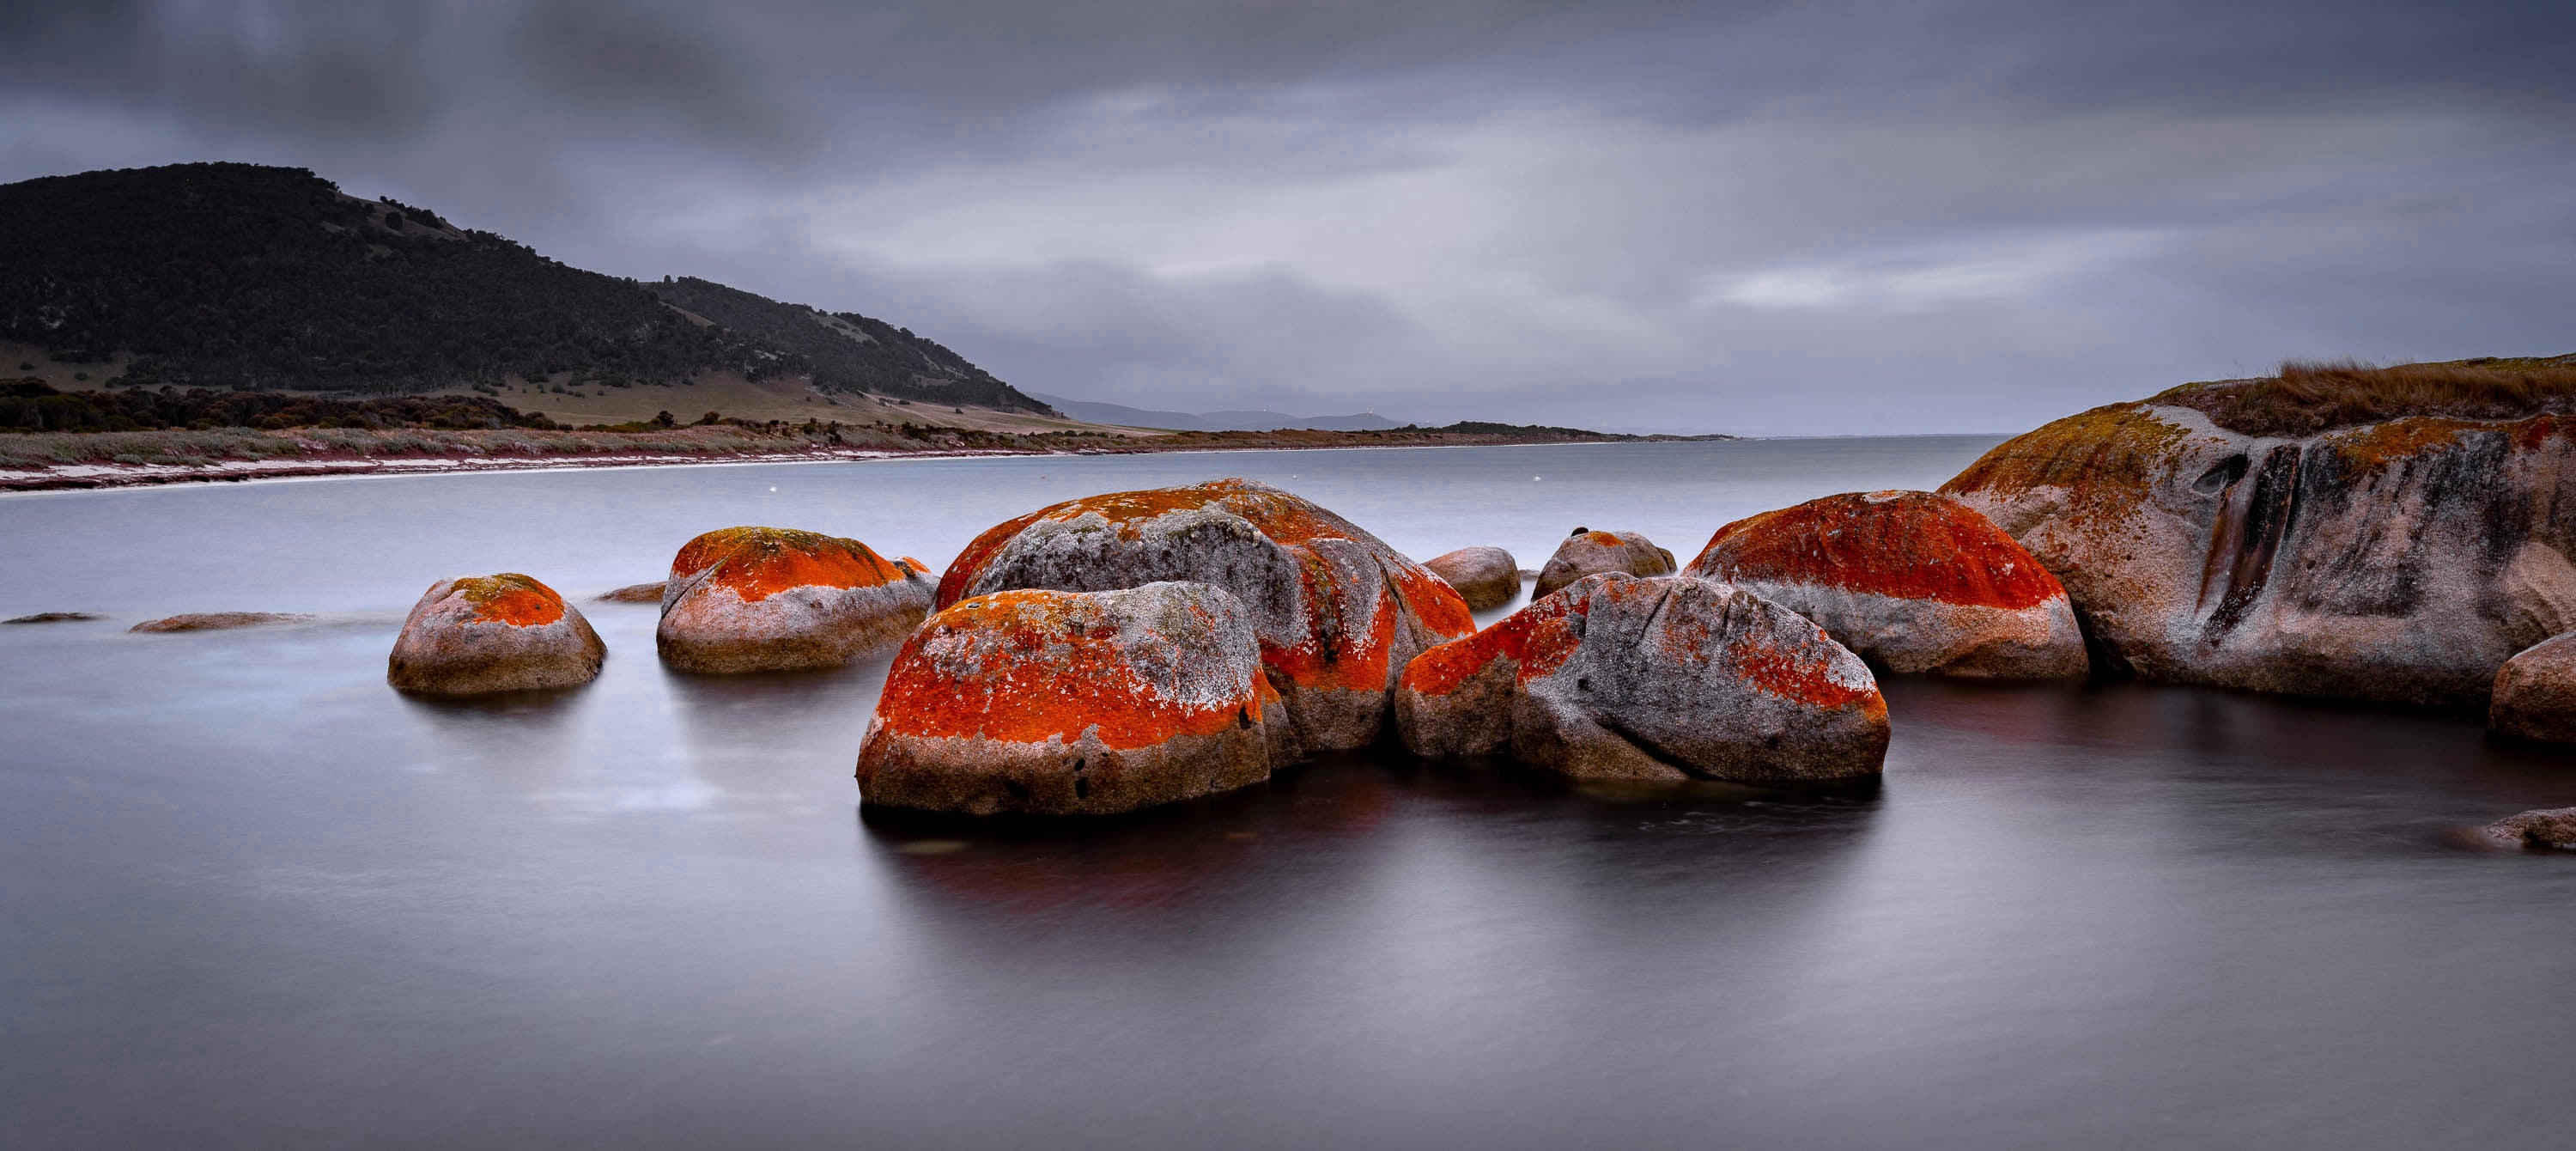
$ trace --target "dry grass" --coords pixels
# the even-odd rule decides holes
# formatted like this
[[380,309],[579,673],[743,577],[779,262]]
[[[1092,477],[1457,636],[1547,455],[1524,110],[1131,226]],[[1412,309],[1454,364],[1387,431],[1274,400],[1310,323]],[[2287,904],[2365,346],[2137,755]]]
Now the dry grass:
[[2576,413],[2576,355],[2540,358],[2488,359],[2378,366],[2354,361],[2285,361],[2275,376],[2262,379],[2188,385],[2164,393],[2156,400],[2201,410],[2220,426],[2247,435],[2297,436],[2406,416],[2438,416],[2468,419],[2514,419],[2547,412]]

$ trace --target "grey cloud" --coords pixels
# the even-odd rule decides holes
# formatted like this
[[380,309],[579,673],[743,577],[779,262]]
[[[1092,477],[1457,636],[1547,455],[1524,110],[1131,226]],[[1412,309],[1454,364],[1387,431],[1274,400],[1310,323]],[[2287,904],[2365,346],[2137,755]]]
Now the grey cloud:
[[2563,5],[1858,3],[1737,4],[961,2],[863,7],[811,2],[278,4],[171,1],[0,8],[0,178],[213,156],[309,165],[367,194],[389,191],[605,272],[703,274],[766,294],[889,315],[1038,390],[1167,407],[1260,406],[1760,431],[1999,429],[2189,378],[2254,371],[2283,355],[2441,356],[2576,349],[2561,316],[2576,263],[2576,221],[2562,194],[2576,168],[2576,12]]

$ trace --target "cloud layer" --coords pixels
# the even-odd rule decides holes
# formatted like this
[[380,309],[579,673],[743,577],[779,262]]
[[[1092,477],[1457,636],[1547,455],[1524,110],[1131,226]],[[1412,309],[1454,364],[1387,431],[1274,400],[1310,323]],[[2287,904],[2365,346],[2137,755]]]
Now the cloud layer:
[[215,157],[310,166],[361,195],[395,194],[580,265],[633,276],[698,274],[782,298],[865,311],[931,333],[1011,382],[1057,394],[1185,410],[1243,406],[1765,433],[2003,430],[2186,379],[2248,374],[2290,355],[2406,359],[2576,350],[2566,305],[2576,281],[2576,81],[2560,57],[2576,26],[2564,6],[2350,5],[1748,4],[1744,5],[949,3],[855,11],[825,4],[167,3],[16,5],[0,13],[0,179]]

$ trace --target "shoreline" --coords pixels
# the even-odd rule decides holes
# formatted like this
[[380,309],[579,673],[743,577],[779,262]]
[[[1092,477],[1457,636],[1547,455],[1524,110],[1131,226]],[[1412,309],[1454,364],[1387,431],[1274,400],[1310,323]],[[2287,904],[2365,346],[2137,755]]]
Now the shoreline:
[[619,468],[855,462],[901,459],[947,459],[1013,456],[1102,456],[1176,453],[1719,441],[1737,437],[1503,435],[1424,430],[1405,432],[1198,433],[1175,436],[1161,443],[1133,442],[1110,445],[1057,446],[940,444],[917,447],[827,445],[771,450],[668,451],[601,443],[598,451],[512,452],[459,451],[387,454],[338,451],[164,462],[85,459],[43,464],[15,462],[0,464],[0,496],[247,482]]

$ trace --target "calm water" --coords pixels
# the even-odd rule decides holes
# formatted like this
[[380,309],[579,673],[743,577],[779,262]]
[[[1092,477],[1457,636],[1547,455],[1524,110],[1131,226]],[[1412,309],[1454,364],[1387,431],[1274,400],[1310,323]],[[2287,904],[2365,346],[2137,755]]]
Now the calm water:
[[[599,683],[544,703],[485,707],[414,703],[383,686],[383,660],[402,612],[435,577],[518,568],[579,596],[657,576],[687,536],[737,522],[820,528],[940,564],[989,523],[1073,494],[1240,474],[1282,483],[1339,510],[1413,555],[1500,542],[1534,567],[1573,525],[1641,529],[1687,558],[1726,519],[1837,490],[1937,484],[1991,441],[1936,439],[950,461],[354,480],[0,498],[0,614],[98,610],[111,622],[0,628],[0,1142],[12,1146],[1492,1146],[2410,1147],[2563,1140],[2576,995],[2576,858],[2474,856],[2445,846],[2446,828],[2576,799],[2576,759],[2490,747],[2472,725],[2189,690],[1888,684],[1896,739],[1875,794],[1626,796],[1366,758],[1314,764],[1262,788],[1128,825],[1012,838],[879,826],[860,819],[849,771],[884,668],[733,680],[668,676],[653,660],[651,606],[584,605],[613,652]],[[315,625],[199,635],[124,635],[141,617],[222,609],[326,612]]]

